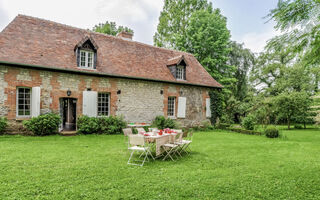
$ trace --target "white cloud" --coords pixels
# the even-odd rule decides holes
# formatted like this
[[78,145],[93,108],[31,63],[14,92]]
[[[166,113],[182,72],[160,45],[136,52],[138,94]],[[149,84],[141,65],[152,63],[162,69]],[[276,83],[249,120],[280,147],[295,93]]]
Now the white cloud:
[[274,30],[275,29],[269,29],[271,30],[261,33],[251,32],[246,34],[239,39],[237,41],[240,43],[244,43],[244,46],[249,49],[251,49],[252,52],[257,53],[262,52],[268,40],[279,34],[279,32]]

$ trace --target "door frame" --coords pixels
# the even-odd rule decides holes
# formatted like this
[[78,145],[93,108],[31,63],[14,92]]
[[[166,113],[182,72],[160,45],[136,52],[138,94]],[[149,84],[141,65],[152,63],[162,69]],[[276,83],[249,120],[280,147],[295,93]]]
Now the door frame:
[[[73,97],[60,97],[59,100],[59,113],[61,120],[61,122],[59,126],[59,132],[64,131],[65,127],[64,122],[64,117],[65,111],[64,104],[64,100],[68,99],[69,100],[75,100],[75,107],[74,112],[75,120],[74,118],[75,122],[75,129],[71,131],[77,131],[77,113],[78,99]],[[68,109],[66,110],[70,110],[69,109],[70,104],[68,102]]]

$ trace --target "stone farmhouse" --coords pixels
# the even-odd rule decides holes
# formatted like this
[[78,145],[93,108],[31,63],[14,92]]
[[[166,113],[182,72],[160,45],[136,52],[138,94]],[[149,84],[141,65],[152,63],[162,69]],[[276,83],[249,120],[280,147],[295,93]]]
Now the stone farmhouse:
[[96,116],[122,115],[128,123],[150,123],[156,116],[161,115],[175,119],[183,126],[192,126],[210,118],[210,102],[208,91],[212,89],[218,89],[223,87],[210,76],[193,55],[187,53],[153,46],[133,41],[132,34],[124,32],[119,33],[116,37],[73,27],[41,19],[23,15],[18,15],[0,34],[0,116],[6,116],[14,126],[21,126],[21,121],[41,114],[50,112],[59,113],[62,118],[61,130],[75,130],[77,117],[81,115]]

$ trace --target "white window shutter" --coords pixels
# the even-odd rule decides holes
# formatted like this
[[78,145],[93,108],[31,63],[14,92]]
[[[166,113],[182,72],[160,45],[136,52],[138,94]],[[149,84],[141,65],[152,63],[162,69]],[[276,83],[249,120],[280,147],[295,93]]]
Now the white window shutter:
[[210,98],[206,98],[206,117],[211,117],[211,113],[210,102]]
[[185,118],[186,114],[186,97],[179,97],[178,100],[178,112],[177,117],[180,118]]
[[36,117],[40,115],[40,98],[41,88],[39,87],[32,87],[31,105],[31,115],[32,117]]
[[83,115],[86,115],[90,117],[97,117],[97,92],[95,91],[83,91]]

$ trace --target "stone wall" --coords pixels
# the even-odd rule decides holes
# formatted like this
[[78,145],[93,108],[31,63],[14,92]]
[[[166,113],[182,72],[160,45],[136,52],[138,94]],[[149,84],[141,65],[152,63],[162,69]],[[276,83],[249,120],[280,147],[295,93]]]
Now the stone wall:
[[[8,66],[0,66],[0,116],[5,116],[12,122],[26,120],[16,117],[16,88],[21,86],[26,87],[41,87],[41,114],[51,112],[59,113],[59,98],[69,97],[77,99],[77,116],[82,115],[82,92],[90,88],[92,91],[105,92],[110,93],[110,115],[122,115],[128,122],[149,123],[158,115],[162,115],[167,116],[167,106],[168,96],[176,96],[176,105],[178,104],[178,97],[182,96],[187,98],[186,119],[175,119],[183,126],[192,126],[197,125],[206,120],[205,113],[205,98],[208,98],[208,94],[207,89],[203,87],[185,86],[180,85],[129,79],[122,79],[107,77],[102,77],[46,71]],[[71,95],[67,96],[67,90],[71,90]],[[176,106],[176,113],[177,113],[178,106]]]

